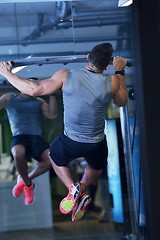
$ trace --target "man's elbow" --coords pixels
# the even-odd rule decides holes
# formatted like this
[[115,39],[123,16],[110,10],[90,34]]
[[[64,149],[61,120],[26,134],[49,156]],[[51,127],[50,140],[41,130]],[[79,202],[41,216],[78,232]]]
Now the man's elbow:
[[128,92],[126,92],[120,100],[119,103],[119,107],[122,107],[127,105],[128,103]]
[[123,107],[127,105],[128,103],[128,96],[124,97],[123,99],[116,101],[114,101],[114,104],[119,107]]
[[34,82],[30,82],[30,85],[27,90],[29,92],[27,94],[31,96],[35,97],[39,96],[44,95],[44,91],[43,87],[40,83]]
[[52,118],[52,119],[56,119],[58,116],[58,114],[54,114]]
[[27,92],[27,94],[33,97],[36,97],[40,95],[37,95],[37,93],[33,91],[29,91],[31,92]]
[[127,105],[128,103],[127,99],[126,101],[121,102],[118,107],[123,107]]
[[30,95],[34,97],[41,96],[43,95],[43,91],[39,88],[32,88],[30,91]]
[[54,120],[52,119],[56,119],[58,117],[58,113],[52,113],[54,114],[49,114],[51,115],[47,118]]

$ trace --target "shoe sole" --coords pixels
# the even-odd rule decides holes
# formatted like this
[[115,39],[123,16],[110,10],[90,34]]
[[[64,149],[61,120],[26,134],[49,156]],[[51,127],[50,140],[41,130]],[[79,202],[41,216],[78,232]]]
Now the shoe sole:
[[[75,191],[72,195],[71,191],[72,193],[72,189],[69,189],[69,194],[60,202],[60,206],[59,208],[60,212],[64,213],[62,214],[67,214],[72,211],[73,208],[76,203],[77,200],[80,195],[82,190],[81,189],[80,185],[76,186],[80,188],[79,189],[75,189]],[[73,198],[74,195],[76,195],[76,200],[74,199]]]
[[91,197],[87,195],[87,197],[86,195],[83,199],[83,201],[81,201],[77,209],[75,214],[74,215],[73,217],[72,215],[72,221],[74,222],[78,221],[84,216],[85,212],[85,211],[87,207],[91,201]]
[[28,206],[32,204],[32,202],[33,204],[35,200],[35,196],[33,200],[31,203],[25,203],[26,206]]
[[14,192],[15,187],[17,186],[19,182],[21,177],[19,176],[21,175],[18,175],[17,180],[17,184],[13,187],[12,191],[12,195],[16,198],[18,198],[21,194],[18,196],[15,195]]

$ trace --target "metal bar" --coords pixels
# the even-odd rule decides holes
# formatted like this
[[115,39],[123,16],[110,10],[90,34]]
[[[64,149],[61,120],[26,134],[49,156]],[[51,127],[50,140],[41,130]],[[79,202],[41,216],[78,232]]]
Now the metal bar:
[[75,8],[73,8],[74,12],[73,10],[73,16],[76,17],[84,17],[93,16],[91,17],[96,16],[108,16],[112,15],[110,16],[116,15],[114,16],[121,15],[125,15],[130,13],[131,12],[127,9],[106,9],[102,11],[92,11],[88,12],[90,11],[82,12],[77,12]]
[[[91,19],[83,20],[80,21],[76,20],[74,22],[74,28],[87,27],[91,26],[95,26],[100,27],[98,26],[113,25],[124,25],[128,26],[130,22],[130,18],[129,17],[125,17],[121,18],[119,16],[115,18],[106,18],[104,19],[100,17],[95,19]],[[68,28],[72,27],[72,21],[65,21],[61,22],[56,25],[56,29],[64,28]]]
[[[69,56],[69,57],[73,56],[73,55],[77,57],[82,55],[87,56],[87,54],[90,52],[86,51],[71,51],[55,52],[51,51],[53,52],[36,53],[31,54],[30,52],[28,53],[15,54],[7,55],[9,54],[0,55],[0,61],[13,61],[19,59],[24,59],[22,60],[29,58],[29,56],[32,57],[47,58],[54,57],[58,58],[59,56],[62,57],[63,57],[65,53],[65,56]],[[132,62],[133,60],[130,59],[131,55],[131,51],[127,50],[114,50],[114,56],[122,56]],[[104,42],[106,42],[105,40]],[[102,43],[101,41],[100,43]],[[98,44],[97,42],[96,44]]]
[[[11,61],[13,67],[23,66],[32,65],[38,65],[40,66],[46,64],[61,64],[59,63],[66,64],[71,63],[86,62],[87,60],[87,56],[85,55],[76,55],[78,56],[72,55],[74,56],[67,56],[49,57],[34,57],[22,59],[15,60]],[[133,62],[133,60],[129,59],[127,59],[127,66],[132,66]],[[110,64],[114,64],[112,63],[113,57],[112,59],[110,63]]]
[[75,56],[74,55],[72,56],[66,56],[50,57],[45,57],[47,58],[41,57],[33,57],[24,59],[20,59],[12,61],[11,62],[13,66],[14,67],[30,65],[38,65],[40,66],[44,64],[58,64],[60,63],[65,64],[77,62],[86,62],[87,59],[85,55],[77,56],[79,55]]
[[131,221],[131,231],[130,239],[137,239],[138,235],[138,227],[139,229],[138,222],[138,214],[136,202],[135,186],[134,182],[133,167],[131,151],[131,145],[130,134],[128,118],[128,107],[126,106],[124,107],[120,107],[120,115],[121,127],[123,143],[124,154],[125,162],[126,174],[127,182],[127,186],[128,196],[129,206]]

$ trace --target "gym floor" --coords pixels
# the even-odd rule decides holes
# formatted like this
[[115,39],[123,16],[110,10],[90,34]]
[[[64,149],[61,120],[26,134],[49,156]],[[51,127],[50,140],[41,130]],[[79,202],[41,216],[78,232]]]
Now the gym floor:
[[91,213],[86,214],[86,215],[83,220],[82,220],[78,222],[74,223],[70,221],[70,217],[71,216],[67,215],[62,220],[60,216],[55,216],[55,221],[53,224],[53,228],[47,229],[37,229],[16,231],[2,232],[0,234],[0,239],[7,240],[42,240],[70,240],[68,239],[80,240],[84,239],[89,240],[120,240],[122,236],[122,235],[121,231],[117,231],[114,226],[113,222],[109,221],[110,222],[99,222],[97,216],[98,218],[98,213],[91,212],[93,213]]
[[[71,214],[62,214],[59,210],[59,203],[63,197],[59,195],[55,194],[51,198],[55,200],[52,203],[52,208],[53,224],[52,228],[37,229],[21,230],[8,231],[4,232],[0,232],[0,239],[7,240],[70,240],[68,239],[78,240],[121,240],[123,236],[123,225],[118,225],[113,222],[110,216],[108,222],[101,222],[99,221],[101,213],[101,208],[95,205],[95,207],[91,209],[88,209],[84,217],[80,221],[76,222],[71,222]],[[55,187],[50,188],[55,190]],[[55,182],[54,185],[55,186]]]
[[70,240],[68,239],[80,240],[84,239],[89,240],[120,240],[123,235],[122,230],[122,226],[118,227],[120,228],[115,227],[115,223],[110,220],[107,222],[100,222],[99,219],[101,213],[100,209],[87,211],[83,219],[78,222],[71,222],[71,215],[69,214],[65,215],[59,212],[58,208],[58,204],[59,200],[57,198],[56,204],[54,204],[53,213],[53,227],[48,229],[40,229],[24,230],[16,231],[0,232],[0,239],[7,240]]

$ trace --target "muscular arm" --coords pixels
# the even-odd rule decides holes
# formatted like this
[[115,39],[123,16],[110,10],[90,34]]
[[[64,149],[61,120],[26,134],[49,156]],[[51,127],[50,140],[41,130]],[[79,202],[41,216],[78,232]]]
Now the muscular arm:
[[68,71],[65,69],[59,71],[52,75],[52,77],[43,80],[39,82],[34,82],[34,81],[19,77],[11,72],[12,68],[12,66],[10,62],[0,62],[0,74],[6,78],[13,86],[23,93],[27,94],[31,96],[35,96],[46,95],[50,94],[63,87],[65,83]]
[[112,97],[114,104],[120,107],[123,106],[127,105],[128,101],[128,91],[126,87],[125,80],[123,76],[124,75],[117,74],[115,77],[113,74],[112,79]]
[[54,96],[50,96],[49,99],[49,104],[42,99],[43,98],[38,98],[41,102],[41,108],[42,114],[46,117],[50,119],[54,119],[58,116],[57,105],[56,97]]
[[10,98],[12,94],[13,93],[9,93],[2,95],[0,98],[0,110],[3,109],[4,109],[8,106]]
[[[117,75],[112,75],[112,90],[111,88],[112,93],[112,97],[114,104],[120,107],[123,106],[127,105],[128,101],[128,92],[125,81],[124,76],[120,74],[115,74]],[[126,60],[125,59],[120,57],[115,57],[113,63],[115,70],[115,71],[119,71],[123,70],[126,64]]]

